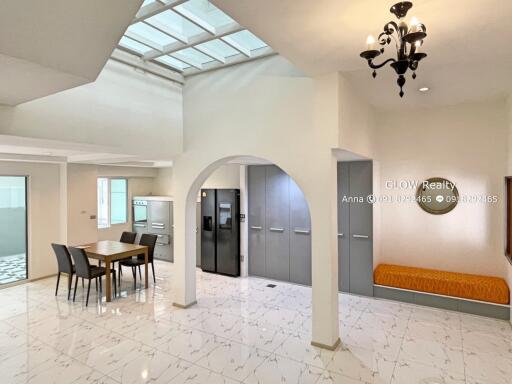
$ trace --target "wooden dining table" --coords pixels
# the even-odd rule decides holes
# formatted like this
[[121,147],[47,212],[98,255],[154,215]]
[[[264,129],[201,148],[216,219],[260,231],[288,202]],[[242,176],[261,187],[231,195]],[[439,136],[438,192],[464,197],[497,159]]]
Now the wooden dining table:
[[106,275],[106,301],[110,303],[112,299],[111,278],[111,264],[112,262],[143,254],[145,259],[145,288],[148,289],[148,246],[124,243],[117,241],[104,240],[94,243],[81,246],[84,250],[89,258],[98,260],[105,263]]

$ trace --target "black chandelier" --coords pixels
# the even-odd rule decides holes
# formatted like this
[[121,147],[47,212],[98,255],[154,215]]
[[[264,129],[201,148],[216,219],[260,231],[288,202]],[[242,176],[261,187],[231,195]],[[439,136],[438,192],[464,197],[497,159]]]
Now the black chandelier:
[[[374,70],[372,74],[374,79],[377,74],[376,70],[389,63],[398,75],[397,83],[400,88],[400,97],[404,96],[403,87],[406,81],[404,76],[408,69],[413,70],[412,79],[416,78],[416,71],[420,61],[428,55],[420,50],[426,35],[426,26],[413,17],[408,25],[403,19],[413,4],[407,0],[393,5],[390,10],[399,20],[398,24],[393,21],[387,23],[378,37],[378,42],[382,47],[379,49],[375,49],[375,39],[370,35],[367,40],[367,50],[362,52],[360,56],[368,61],[368,65]],[[397,52],[397,58],[390,58],[379,64],[374,64],[373,60],[385,51],[384,46],[389,45],[394,41]]]

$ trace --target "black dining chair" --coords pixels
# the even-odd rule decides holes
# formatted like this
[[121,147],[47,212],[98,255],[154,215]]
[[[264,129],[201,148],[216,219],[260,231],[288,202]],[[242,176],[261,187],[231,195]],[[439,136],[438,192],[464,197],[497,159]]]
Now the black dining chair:
[[[88,279],[88,285],[86,301],[86,306],[88,306],[89,297],[90,291],[91,280],[94,279],[96,280],[96,289],[98,286],[98,278],[99,282],[100,291],[101,293],[102,284],[101,279],[106,273],[105,267],[91,266],[85,250],[81,248],[69,247],[69,250],[74,260],[75,264],[75,270],[76,278],[75,282],[73,298],[73,302],[75,301],[78,278]],[[114,296],[117,296],[116,271],[112,268],[111,272],[113,276]]]
[[52,243],[51,245],[57,258],[58,267],[57,284],[56,282],[55,296],[57,296],[60,280],[61,273],[68,274],[68,300],[70,299],[71,287],[73,276],[75,273],[75,268],[73,264],[71,256],[66,246],[61,244]]
[[[128,258],[130,259],[120,260],[119,265],[119,274],[121,274],[122,268],[124,266],[132,268],[132,272],[134,279],[134,290],[136,287],[136,282],[137,268],[139,271],[139,275],[141,277],[140,266],[145,264],[145,260],[144,253],[136,257]],[[151,263],[153,278],[154,282],[156,282],[153,260],[154,258],[154,252],[157,239],[157,235],[149,234],[142,234],[141,239],[140,237],[139,245],[143,245],[148,246],[148,263]]]

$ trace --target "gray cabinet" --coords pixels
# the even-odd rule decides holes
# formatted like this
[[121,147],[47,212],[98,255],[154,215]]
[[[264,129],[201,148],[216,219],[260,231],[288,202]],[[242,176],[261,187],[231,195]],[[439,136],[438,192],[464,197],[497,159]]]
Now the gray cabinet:
[[311,228],[309,210],[305,197],[296,183],[290,177],[289,181],[290,197],[290,281],[296,283],[307,285],[311,285]]
[[168,234],[170,231],[170,218],[172,215],[172,207],[170,201],[148,201],[149,211],[149,226],[148,230],[150,233],[161,234]]
[[252,275],[264,277],[266,273],[265,251],[266,245],[266,207],[265,203],[266,199],[266,166],[250,166],[248,169],[248,222],[249,226],[248,231],[248,273]]
[[339,268],[340,290],[367,296],[373,296],[373,207],[366,199],[373,191],[373,170],[371,161],[355,161],[338,164],[338,196]]
[[311,285],[311,230],[309,209],[305,198],[301,190],[289,176],[279,168],[275,166],[248,166],[248,214],[249,236],[248,241],[249,253],[248,258],[249,274],[264,277],[307,285]]
[[266,237],[266,256],[267,276],[274,279],[280,280],[289,281],[290,275],[290,215],[289,178],[287,174],[277,167],[266,167],[266,218],[267,224]]
[[348,162],[338,163],[338,172],[337,176],[338,180],[338,232],[337,236],[338,240],[338,248],[339,260],[338,264],[339,290],[345,292],[350,292],[350,236],[349,232],[350,214],[350,203],[342,198],[344,196],[350,196],[349,185],[349,173],[350,167]]

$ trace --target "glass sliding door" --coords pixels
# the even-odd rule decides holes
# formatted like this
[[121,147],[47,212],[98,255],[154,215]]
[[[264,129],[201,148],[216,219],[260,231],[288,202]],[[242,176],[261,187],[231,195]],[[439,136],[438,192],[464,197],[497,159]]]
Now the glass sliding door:
[[27,279],[28,272],[27,267],[27,178],[23,176],[0,176],[0,285],[11,283],[21,280]]

